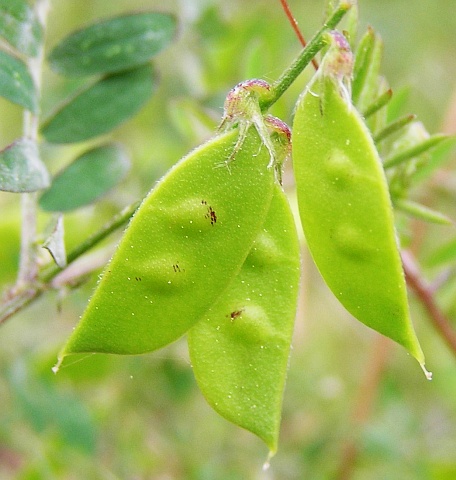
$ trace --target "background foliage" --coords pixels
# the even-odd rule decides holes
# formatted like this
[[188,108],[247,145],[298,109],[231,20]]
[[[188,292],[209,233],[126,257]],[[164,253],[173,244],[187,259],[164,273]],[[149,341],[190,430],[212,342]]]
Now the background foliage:
[[[381,339],[348,316],[329,293],[308,257],[304,252],[302,293],[285,396],[281,439],[278,453],[267,472],[260,472],[267,452],[259,440],[222,419],[206,404],[193,378],[184,341],[153,354],[139,357],[90,356],[62,369],[56,377],[50,371],[60,347],[77,320],[97,279],[92,277],[83,287],[60,298],[52,293],[2,326],[0,337],[0,399],[0,477],[24,479],[151,479],[340,478],[450,479],[456,477],[456,382],[454,358],[430,325],[420,306],[412,301],[413,320],[435,380],[427,383],[417,365],[399,348]],[[228,90],[239,81],[254,77],[275,80],[300,49],[277,0],[242,1],[196,0],[144,1],[59,0],[52,3],[46,42],[50,48],[70,31],[98,18],[136,10],[165,10],[177,15],[180,26],[177,40],[155,60],[161,79],[156,93],[141,113],[108,136],[125,144],[134,166],[120,186],[108,194],[104,201],[69,214],[65,220],[67,246],[74,246],[125,205],[143,197],[159,177],[184,154],[211,135],[220,118],[223,101]],[[456,132],[456,102],[454,94],[456,71],[456,19],[452,0],[425,2],[360,0],[361,25],[371,24],[386,42],[383,69],[395,93],[409,86],[405,112],[417,113],[430,132]],[[17,194],[0,194],[0,285],[14,282],[19,246],[19,204]],[[414,195],[456,219],[454,159]],[[430,226],[417,222],[409,225],[410,247],[424,265],[433,251],[455,235],[452,227]],[[0,98],[0,140],[2,148],[21,135],[21,109]],[[322,22],[322,1],[289,1],[305,35],[310,37]],[[79,87],[46,69],[44,79],[43,116],[70,91]],[[85,148],[78,146],[44,146],[49,169],[54,173]],[[293,106],[305,83],[306,73],[273,108],[272,113],[291,123]],[[447,282],[438,300],[454,318],[456,311],[456,290],[454,282]],[[97,256],[110,255],[113,238],[97,252]],[[425,270],[426,278],[434,279],[438,271],[430,267]],[[357,451],[356,463],[349,462],[353,444]],[[43,214],[39,221],[46,225],[50,216]],[[287,190],[293,195],[291,180],[286,181]]]

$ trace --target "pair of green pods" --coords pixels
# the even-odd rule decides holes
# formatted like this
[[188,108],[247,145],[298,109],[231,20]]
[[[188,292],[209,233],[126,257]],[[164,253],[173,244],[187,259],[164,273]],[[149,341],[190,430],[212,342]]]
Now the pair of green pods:
[[282,398],[296,307],[299,278],[299,249],[294,220],[284,193],[276,182],[274,169],[269,167],[270,153],[261,140],[255,128],[251,127],[246,133],[242,146],[228,165],[222,163],[230,157],[237,140],[237,130],[222,134],[195,150],[177,164],[154,188],[133,217],[82,318],[60,355],[59,363],[67,354],[89,352],[137,354],[153,351],[176,340],[187,332],[191,359],[196,378],[207,400],[220,414],[261,437],[273,453],[277,448]]

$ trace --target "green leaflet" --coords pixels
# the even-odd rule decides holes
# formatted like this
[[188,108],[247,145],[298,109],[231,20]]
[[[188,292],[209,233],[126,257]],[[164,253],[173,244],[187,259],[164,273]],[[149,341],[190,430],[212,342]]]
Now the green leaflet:
[[54,48],[49,56],[50,65],[56,72],[70,76],[117,72],[139,66],[147,62],[170,43],[175,33],[176,27],[176,21],[174,17],[166,13],[148,12],[143,13],[124,15],[99,22],[72,33],[64,39]]
[[43,39],[43,30],[34,10],[26,0],[0,0],[0,35],[10,43],[15,48],[20,52],[27,56],[35,57],[37,55]]
[[20,193],[36,191],[48,187],[50,183],[50,176],[44,164],[41,160],[37,143],[27,138],[21,138],[11,144],[0,152],[0,190],[4,191]]
[[273,168],[268,168],[269,154],[262,144],[254,128],[250,128],[243,145],[228,168],[219,166],[231,153],[238,135],[237,129],[217,137],[195,150],[175,166],[148,195],[133,218],[102,278],[79,324],[61,353],[59,362],[67,354],[81,352],[100,352],[126,354],[137,354],[155,350],[177,339],[199,320],[225,289],[240,269],[265,218],[271,201],[274,178]]
[[35,85],[26,65],[19,59],[0,50],[0,95],[10,101],[25,108],[33,113],[37,113],[38,109],[38,101],[35,89]]
[[328,286],[343,305],[353,316],[368,326],[401,344],[423,365],[424,357],[411,323],[404,277],[395,233],[393,213],[386,180],[380,160],[369,132],[356,110],[348,101],[342,86],[341,79],[323,65],[297,104],[293,128],[293,157],[300,215],[309,248],[316,264]]
[[241,270],[220,299],[189,332],[188,339],[191,360],[195,376],[206,399],[217,412],[234,423],[256,434],[266,443],[272,454],[276,451],[279,432],[283,391],[285,382],[291,338],[296,310],[299,278],[299,246],[293,217],[286,196],[276,184],[268,216],[253,245],[252,249]]
[[360,41],[356,53],[354,64],[353,79],[353,93],[352,98],[359,111],[364,112],[369,105],[374,101],[378,93],[378,87],[380,67],[383,48],[383,43],[380,37],[375,33],[373,29],[369,27],[362,39]]
[[106,76],[98,81],[79,92],[62,105],[57,110],[41,127],[41,132],[47,141],[54,143],[70,143],[84,141],[106,133],[117,127],[139,111],[139,110],[149,99],[156,87],[156,79],[152,65],[147,64],[134,69]]
[[123,148],[115,144],[106,144],[89,150],[83,153],[61,171],[53,180],[51,187],[40,196],[39,205],[45,210],[59,212],[69,211],[92,203],[105,194],[116,185],[125,177],[130,165],[129,159]]
[[409,215],[418,219],[432,223],[444,225],[453,225],[453,221],[447,216],[426,206],[407,199],[398,199],[394,201],[395,208]]
[[407,149],[400,150],[392,154],[388,157],[384,159],[384,168],[388,169],[394,166],[396,166],[408,161],[424,153],[433,148],[445,140],[447,140],[449,137],[443,134],[436,134],[420,142],[417,141],[414,145]]

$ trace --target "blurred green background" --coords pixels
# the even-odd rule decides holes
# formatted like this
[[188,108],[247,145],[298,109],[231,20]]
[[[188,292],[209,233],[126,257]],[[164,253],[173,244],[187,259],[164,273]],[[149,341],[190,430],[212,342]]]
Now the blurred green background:
[[[208,407],[194,382],[184,339],[156,353],[137,357],[90,356],[69,361],[56,376],[51,372],[57,353],[79,317],[96,282],[96,277],[74,292],[53,292],[0,327],[0,479],[159,479],[232,480],[251,479],[352,479],[451,480],[456,478],[456,360],[430,324],[421,307],[411,297],[413,318],[434,380],[428,383],[414,360],[404,350],[380,338],[347,315],[325,287],[304,248],[302,290],[283,409],[283,421],[279,451],[266,472],[261,471],[268,451],[254,436],[228,423]],[[161,79],[158,91],[140,114],[109,136],[125,144],[134,164],[126,180],[99,203],[65,216],[66,242],[71,249],[125,205],[143,197],[156,181],[179,158],[211,135],[219,121],[226,92],[239,81],[254,77],[274,81],[301,49],[277,0],[170,0],[166,2],[149,0],[53,0],[49,20],[46,45],[50,48],[70,31],[103,17],[139,10],[160,10],[174,13],[180,22],[177,40],[155,60]],[[361,31],[371,24],[386,42],[383,70],[395,92],[409,87],[405,111],[416,113],[432,134],[440,130],[456,132],[456,20],[454,0],[384,0],[360,0]],[[18,257],[19,196],[0,192],[0,285],[13,283]],[[454,160],[416,193],[456,218]],[[451,227],[431,227],[415,222],[407,225],[413,251],[424,262],[437,247],[456,235]],[[323,21],[323,1],[289,0],[305,36],[309,39]],[[0,144],[2,148],[21,135],[21,109],[0,99]],[[75,86],[46,69],[44,73],[43,117]],[[293,106],[311,73],[310,67],[274,107],[273,113],[291,124]],[[52,173],[64,166],[84,146],[62,147],[43,145],[44,156]],[[438,300],[454,319],[456,312],[456,284],[448,279]],[[116,239],[110,237],[98,254],[111,251]],[[424,274],[431,280],[442,272],[428,267]],[[50,218],[43,214],[39,221],[44,226]],[[285,184],[293,199],[292,182]]]

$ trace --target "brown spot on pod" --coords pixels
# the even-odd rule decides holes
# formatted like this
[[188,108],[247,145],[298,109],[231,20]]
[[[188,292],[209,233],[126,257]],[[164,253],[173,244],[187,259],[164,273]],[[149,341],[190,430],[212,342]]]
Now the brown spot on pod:
[[176,263],[172,265],[173,271],[176,273],[180,273],[185,271],[183,268],[182,270],[178,262],[176,262]]
[[230,318],[231,321],[233,321],[241,316],[244,310],[244,308],[236,310],[235,310],[230,313],[227,317]]
[[143,263],[142,268],[141,277],[134,277],[136,280],[141,282],[142,287],[150,291],[159,291],[162,293],[178,293],[182,287],[188,284],[187,276],[181,262],[176,262],[175,260],[164,257],[150,259],[147,263]]
[[[231,321],[229,330],[232,335],[239,339],[239,341],[244,341],[251,345],[265,345],[273,341],[280,341],[281,335],[275,328],[271,321],[267,312],[259,304],[250,304],[242,309],[242,321]],[[234,311],[235,315],[237,311]]]
[[188,198],[178,203],[170,206],[165,209],[163,213],[163,221],[172,229],[180,235],[188,235],[200,234],[210,229],[217,222],[218,216],[213,207],[209,204],[207,200],[199,198]]
[[210,221],[211,225],[214,225],[217,221],[217,216],[214,210],[211,205],[208,204],[206,200],[202,200],[201,203],[201,205],[203,205],[207,207],[207,211],[204,216],[204,218],[208,219]]

